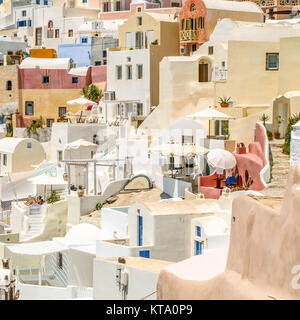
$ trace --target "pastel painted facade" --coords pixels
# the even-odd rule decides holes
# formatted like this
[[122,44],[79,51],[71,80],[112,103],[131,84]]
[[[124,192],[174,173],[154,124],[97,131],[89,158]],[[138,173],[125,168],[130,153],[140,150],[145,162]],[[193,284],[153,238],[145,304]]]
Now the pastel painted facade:
[[118,45],[118,40],[111,37],[100,37],[102,38],[95,37],[81,36],[81,43],[71,44],[58,44],[58,58],[72,58],[77,67],[96,66],[103,65],[107,65],[107,52],[109,48],[116,48]]
[[179,17],[180,43],[181,55],[189,55],[198,49],[200,45],[207,41],[212,33],[217,23],[220,19],[229,18],[233,20],[255,22],[264,22],[264,17],[262,12],[255,3],[243,2],[239,3],[234,1],[227,1],[219,0],[215,1],[207,0],[186,0],[180,10]]
[[[20,172],[29,171],[33,170],[33,166],[41,163],[45,158],[45,152],[43,147],[37,140],[29,138],[4,138],[0,140],[0,151],[1,155],[0,170],[1,175],[5,175],[7,173],[15,173]],[[22,159],[22,161],[19,160]]]
[[[270,0],[266,1],[254,0],[249,0],[257,4],[262,10],[267,18],[279,20],[280,19],[290,19],[294,17],[294,16],[297,12],[299,4],[300,4],[298,0]],[[244,1],[242,0],[237,0],[240,1]]]
[[[42,116],[46,121],[47,126],[51,126],[59,117],[67,112],[75,113],[83,108],[79,105],[68,105],[67,101],[80,97],[82,88],[89,86],[92,82],[98,84],[103,91],[105,86],[106,74],[106,66],[77,68],[72,68],[72,62],[70,58],[58,59],[50,59],[26,58],[19,67],[19,111],[23,117],[36,118]],[[35,66],[39,66],[38,70]]]
[[[243,141],[247,144],[252,141],[254,127],[263,112],[272,116],[272,100],[278,95],[279,77],[282,67],[278,68],[277,59],[280,54],[280,66],[282,59],[288,62],[290,72],[281,76],[286,82],[282,80],[282,86],[293,82],[293,76],[288,80],[293,64],[289,64],[291,49],[287,49],[284,58],[280,52],[282,38],[288,37],[287,43],[292,43],[292,37],[300,32],[300,27],[288,24],[276,25],[247,22],[234,22],[228,18],[219,21],[209,41],[205,43],[190,57],[165,57],[160,64],[160,104],[149,116],[139,128],[140,132],[155,129],[164,128],[178,119],[211,106],[217,106],[219,97],[231,97],[232,108],[219,108],[219,110],[232,116],[237,120],[230,120],[229,127],[231,139]],[[275,58],[275,66],[270,65],[270,58]],[[251,130],[246,131],[242,130],[245,126]],[[264,83],[264,90],[261,90],[261,83]],[[296,82],[293,88],[287,90],[296,90]],[[181,95],[176,94],[180,89]]]
[[[108,50],[107,91],[114,91],[116,100],[124,103],[117,113],[126,118],[130,112],[135,116],[140,116],[142,119],[150,113],[150,107],[159,105],[159,63],[164,56],[179,54],[178,39],[178,23],[167,14],[137,13],[129,17],[125,24],[119,27],[119,48]],[[134,107],[133,103],[139,104],[139,107]],[[139,109],[134,112],[134,108]]]
[[37,7],[39,8],[29,7],[27,11],[22,8],[15,8],[15,15],[16,17],[20,16],[20,19],[24,19],[23,15],[25,14],[25,22],[20,22],[17,24],[18,28],[18,36],[27,41],[28,45],[32,48],[40,48],[44,47],[57,50],[59,44],[70,44],[79,43],[81,26],[86,24],[88,22],[94,22],[94,30],[89,31],[95,33],[99,32],[97,25],[98,17],[98,10],[93,9],[68,8],[63,6],[57,7]]
[[18,102],[19,100],[18,79],[18,69],[17,65],[8,65],[6,66],[0,66],[0,107],[6,104],[7,103],[14,102]]

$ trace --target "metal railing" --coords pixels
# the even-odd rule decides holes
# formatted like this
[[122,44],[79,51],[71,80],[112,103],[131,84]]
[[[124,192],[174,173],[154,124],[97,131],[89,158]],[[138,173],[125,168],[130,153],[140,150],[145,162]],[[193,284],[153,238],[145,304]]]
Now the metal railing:
[[180,40],[183,41],[189,41],[198,40],[198,31],[196,30],[181,30],[180,33]]

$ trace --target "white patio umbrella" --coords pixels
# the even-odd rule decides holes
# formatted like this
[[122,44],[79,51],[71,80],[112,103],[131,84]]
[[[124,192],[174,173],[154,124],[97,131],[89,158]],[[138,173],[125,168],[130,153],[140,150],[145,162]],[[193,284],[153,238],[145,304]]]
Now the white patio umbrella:
[[231,169],[236,165],[236,160],[233,154],[230,152],[226,150],[222,149],[212,149],[207,155],[207,159],[209,163],[210,164],[214,167],[218,169],[222,169],[226,170]]
[[64,180],[62,176],[61,175],[53,176],[47,174],[43,174],[41,175],[27,179],[27,180],[32,182],[33,184],[40,185],[44,185],[44,197],[46,193],[46,189],[47,185],[50,185],[51,187],[51,192],[52,190],[52,186],[55,185],[66,185],[68,182]]
[[83,139],[79,139],[77,140],[72,142],[66,145],[65,149],[67,150],[72,149],[87,148],[97,148],[98,146],[99,145],[90,142]]
[[67,104],[71,105],[75,104],[83,106],[84,105],[93,105],[97,104],[97,103],[87,99],[83,97],[79,97],[79,98],[72,100],[67,101]]
[[10,102],[4,105],[0,108],[0,116],[5,115],[7,116],[15,113],[18,111],[18,103],[16,102]]
[[187,117],[196,120],[196,119],[205,120],[209,120],[209,135],[210,133],[210,120],[225,120],[234,119],[231,116],[221,112],[213,108],[209,107],[210,108],[207,108],[198,112],[192,114]]

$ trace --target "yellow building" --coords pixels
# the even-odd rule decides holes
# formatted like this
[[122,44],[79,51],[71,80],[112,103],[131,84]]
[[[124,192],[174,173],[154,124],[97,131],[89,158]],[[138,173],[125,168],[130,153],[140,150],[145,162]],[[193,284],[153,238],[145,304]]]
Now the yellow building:
[[18,66],[16,65],[8,65],[6,66],[0,66],[0,107],[1,107],[7,103],[14,102],[18,102],[19,98],[18,81]]
[[44,48],[40,49],[30,49],[30,57],[35,58],[57,58],[57,53],[55,49],[49,49]]

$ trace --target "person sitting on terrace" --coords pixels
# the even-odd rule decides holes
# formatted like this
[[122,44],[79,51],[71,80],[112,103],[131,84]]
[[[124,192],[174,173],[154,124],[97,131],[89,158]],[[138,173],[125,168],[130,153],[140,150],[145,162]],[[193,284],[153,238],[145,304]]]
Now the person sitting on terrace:
[[37,204],[41,205],[44,203],[44,199],[43,201],[42,196],[38,196],[36,202]]
[[35,203],[35,199],[30,196],[32,195],[29,195],[27,200],[24,204],[28,206],[29,206]]

